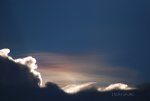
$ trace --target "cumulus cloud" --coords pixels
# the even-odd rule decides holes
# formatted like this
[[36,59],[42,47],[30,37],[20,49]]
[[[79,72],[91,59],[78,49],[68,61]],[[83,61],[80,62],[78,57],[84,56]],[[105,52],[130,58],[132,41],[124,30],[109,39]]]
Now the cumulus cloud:
[[118,90],[132,90],[136,88],[129,87],[127,84],[119,83],[114,83],[116,84],[111,84],[108,86],[103,88],[99,88],[96,90],[101,91],[105,91]]
[[30,56],[27,57],[13,60],[16,61],[14,62],[27,66],[28,67],[31,73],[32,73],[40,80],[39,85],[43,86],[42,85],[42,79],[40,73],[36,71],[37,68],[36,59]]
[[0,83],[6,85],[17,85],[15,84],[20,85],[29,84],[29,85],[33,84],[41,86],[42,84],[42,79],[40,73],[36,71],[37,67],[36,61],[35,58],[34,58],[30,56],[24,58],[14,59],[10,56],[8,55],[10,51],[9,49],[5,48],[6,49],[1,49],[0,52],[0,67],[1,71],[0,76],[1,74],[0,79]]
[[72,94],[77,93],[83,90],[87,89],[92,85],[96,83],[97,82],[87,82],[89,83],[77,84],[71,84],[66,86],[62,88],[66,93]]

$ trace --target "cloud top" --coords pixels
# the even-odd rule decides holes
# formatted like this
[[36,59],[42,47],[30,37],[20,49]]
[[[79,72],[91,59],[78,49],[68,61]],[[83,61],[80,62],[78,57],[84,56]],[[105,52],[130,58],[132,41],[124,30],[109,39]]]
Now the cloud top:
[[8,55],[10,52],[10,50],[6,48],[2,49],[0,51],[0,56],[4,57],[8,57]]

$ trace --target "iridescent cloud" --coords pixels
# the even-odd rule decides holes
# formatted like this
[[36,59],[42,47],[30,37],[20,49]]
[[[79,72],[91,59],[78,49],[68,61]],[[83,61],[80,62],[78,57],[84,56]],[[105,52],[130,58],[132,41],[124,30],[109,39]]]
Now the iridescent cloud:
[[79,54],[74,55],[50,53],[31,53],[27,55],[30,55],[36,58],[39,67],[38,70],[42,75],[43,79],[43,83],[48,82],[46,81],[51,81],[56,83],[60,86],[65,86],[68,84],[80,83],[93,82],[97,82],[97,85],[104,86],[114,83],[118,82],[129,83],[135,82],[137,77],[137,71],[127,67],[119,67],[109,64],[107,57],[103,56],[92,55],[88,54]]

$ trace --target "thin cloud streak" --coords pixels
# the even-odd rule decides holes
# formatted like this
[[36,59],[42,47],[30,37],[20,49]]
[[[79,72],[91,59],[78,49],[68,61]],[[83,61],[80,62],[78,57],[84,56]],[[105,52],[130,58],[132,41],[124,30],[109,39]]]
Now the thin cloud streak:
[[105,87],[97,87],[93,84],[96,84],[96,82],[86,82],[88,83],[75,84],[71,84],[64,87],[61,89],[63,90],[67,93],[69,94],[73,94],[86,90],[93,88],[97,89],[97,91],[102,92],[104,92],[116,90],[126,90],[124,91],[129,90],[134,90],[138,88],[131,87],[126,84],[121,83],[117,83],[111,84]]
[[120,83],[114,83],[116,84],[110,84],[109,86],[102,88],[100,86],[97,90],[101,92],[107,91],[118,90],[132,90],[137,88],[130,87],[126,84]]
[[83,90],[89,88],[87,87],[91,86],[97,82],[87,82],[89,83],[77,84],[71,84],[66,86],[62,88],[66,93],[72,94],[77,93]]

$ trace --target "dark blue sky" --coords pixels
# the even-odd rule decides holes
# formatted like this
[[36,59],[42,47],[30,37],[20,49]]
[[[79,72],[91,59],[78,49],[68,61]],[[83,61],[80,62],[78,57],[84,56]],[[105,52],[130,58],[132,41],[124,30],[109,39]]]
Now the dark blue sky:
[[150,73],[150,15],[150,0],[1,0],[0,3],[0,48],[6,47],[11,49],[13,54],[20,54],[34,52],[50,52],[71,54],[94,53],[98,55],[103,54],[103,53],[108,55],[110,59],[109,63],[112,65],[125,66],[136,69],[141,72],[140,75],[141,75],[139,79],[150,80],[148,77]]

